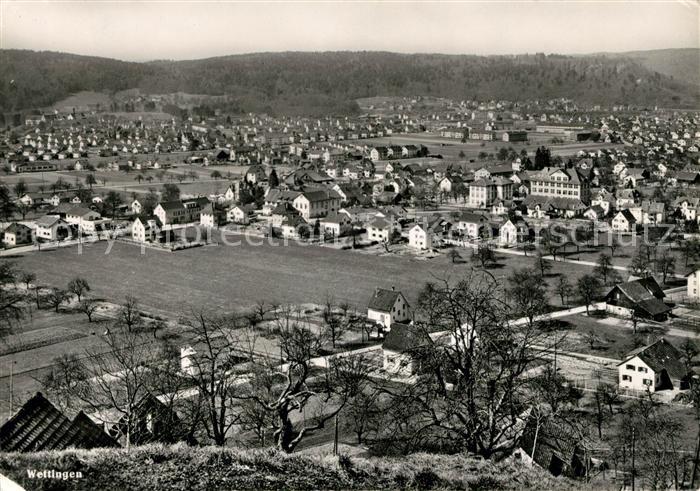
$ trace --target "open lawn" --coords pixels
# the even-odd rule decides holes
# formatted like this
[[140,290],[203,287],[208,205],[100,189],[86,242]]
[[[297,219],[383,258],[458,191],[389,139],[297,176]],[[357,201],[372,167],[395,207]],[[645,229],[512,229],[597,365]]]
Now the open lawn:
[[[452,264],[445,255],[429,260],[416,260],[405,257],[377,256],[290,243],[285,246],[281,241],[256,245],[241,236],[230,236],[230,241],[239,240],[239,245],[215,245],[170,253],[146,248],[143,255],[139,246],[115,243],[107,255],[107,243],[103,242],[84,246],[82,254],[74,247],[23,254],[15,259],[18,268],[36,272],[39,281],[63,287],[75,275],[86,277],[96,295],[118,302],[127,294],[136,295],[146,307],[163,312],[179,311],[188,305],[203,306],[230,311],[253,304],[260,299],[281,303],[322,302],[328,293],[363,310],[375,287],[395,287],[404,292],[410,302],[414,302],[425,282],[440,278],[456,279],[473,266],[471,262]],[[514,268],[533,267],[534,259],[517,256],[503,255],[497,267],[489,270],[497,277],[507,277]],[[551,274],[565,273],[571,281],[590,271],[589,267],[566,263],[553,263]],[[470,250],[460,250],[468,261]]]
[[534,133],[529,134],[529,142],[515,142],[467,140],[464,144],[460,140],[442,137],[437,134],[420,133],[416,134],[400,134],[377,138],[353,140],[348,140],[347,143],[372,146],[383,145],[394,145],[421,144],[426,146],[431,154],[439,154],[446,158],[455,159],[460,158],[459,153],[464,151],[465,159],[476,159],[479,153],[483,152],[496,154],[501,147],[507,148],[512,147],[518,154],[525,148],[529,155],[534,156],[535,151],[538,146],[544,145],[551,149],[553,155],[567,156],[577,154],[580,150],[593,151],[603,148],[612,148],[620,145],[590,142],[576,143],[550,144],[553,136]]

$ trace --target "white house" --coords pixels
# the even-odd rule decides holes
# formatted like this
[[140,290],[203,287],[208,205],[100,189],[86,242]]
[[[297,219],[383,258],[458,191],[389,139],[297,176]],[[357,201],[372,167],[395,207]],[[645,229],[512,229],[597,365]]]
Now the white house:
[[216,222],[215,213],[212,205],[208,204],[201,210],[200,219],[200,225],[204,227],[210,228],[214,228],[216,226]]
[[134,199],[131,204],[130,207],[133,213],[136,214],[140,214],[143,208],[141,203],[136,199]]
[[3,242],[6,246],[11,247],[31,242],[31,229],[24,225],[16,222],[9,225],[4,231],[3,238]]
[[432,248],[432,234],[428,228],[417,224],[409,230],[408,239],[409,247],[419,250],[424,250]]
[[138,218],[136,218],[132,225],[132,240],[139,242],[152,242],[154,241],[159,230],[156,220],[148,220],[144,223]]
[[504,224],[500,226],[499,231],[499,235],[498,240],[500,247],[513,247],[517,246],[518,242],[518,229],[514,223],[509,219]]
[[627,208],[618,212],[612,220],[611,225],[612,230],[616,232],[631,232],[635,231],[637,221],[632,213]]
[[629,353],[618,366],[618,382],[620,388],[649,392],[667,389],[681,389],[687,387],[689,375],[683,360],[683,354],[662,337],[652,344],[637,349]]
[[689,300],[694,301],[700,301],[700,269],[699,269],[686,275],[687,281],[687,296]]
[[351,226],[351,219],[348,214],[344,213],[333,212],[323,218],[319,219],[320,231],[325,235],[329,235],[337,237],[348,230]]
[[52,215],[46,215],[36,220],[36,227],[35,232],[37,238],[52,241],[58,240],[68,235],[69,229],[68,223],[63,220],[58,216]]
[[66,211],[66,221],[70,224],[77,225],[79,229],[84,232],[94,232],[96,228],[96,222],[100,220],[101,216],[98,212],[84,207],[76,206]]
[[231,222],[241,224],[248,224],[254,208],[254,205],[248,204],[250,205],[236,205],[228,209],[226,214],[227,222]]
[[372,241],[383,242],[389,242],[393,229],[393,227],[390,221],[382,217],[376,217],[367,225],[367,238]]
[[389,290],[380,288],[376,288],[372,297],[369,301],[367,315],[368,319],[374,321],[382,326],[386,329],[390,329],[393,322],[407,322],[410,318],[409,304],[401,292],[397,291],[393,288]]

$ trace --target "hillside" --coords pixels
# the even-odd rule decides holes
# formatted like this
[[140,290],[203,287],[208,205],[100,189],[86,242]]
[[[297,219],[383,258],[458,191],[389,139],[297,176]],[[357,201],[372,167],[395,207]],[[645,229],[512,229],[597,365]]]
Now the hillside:
[[[77,490],[116,489],[144,490],[165,489],[197,490],[204,489],[382,489],[429,488],[488,490],[510,489],[527,490],[543,489],[552,490],[589,489],[583,483],[553,477],[542,469],[526,467],[520,464],[494,463],[463,456],[446,456],[419,454],[400,459],[324,458],[281,454],[273,450],[240,450],[211,447],[200,448],[148,446],[130,450],[108,450],[48,452],[0,455],[0,471],[27,489],[73,489]],[[26,470],[80,471],[84,477],[79,480],[28,479]]]
[[617,56],[630,58],[639,62],[644,66],[649,69],[674,78],[674,79],[692,84],[696,86],[700,86],[700,49],[692,48],[685,49],[667,49],[661,50],[639,51],[621,53]]
[[555,55],[481,56],[422,54],[411,55],[381,52],[266,53],[230,56],[190,61],[161,61],[146,63],[131,63],[108,59],[49,52],[35,52],[23,50],[2,50],[0,54],[0,112],[46,106],[82,90],[113,92],[130,88],[137,88],[150,93],[183,92],[214,95],[230,95],[227,110],[267,112],[281,114],[325,114],[358,112],[355,99],[376,96],[404,96],[419,95],[448,97],[456,99],[545,99],[565,97],[586,103],[607,104],[623,103],[644,106],[697,107],[700,97],[697,90],[687,83],[650,70],[632,58],[601,56],[563,56]]

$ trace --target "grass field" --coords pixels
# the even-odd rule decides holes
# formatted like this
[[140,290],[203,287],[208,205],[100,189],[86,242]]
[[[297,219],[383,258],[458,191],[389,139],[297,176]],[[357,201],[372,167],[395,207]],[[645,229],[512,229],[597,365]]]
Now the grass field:
[[441,154],[444,158],[457,159],[460,152],[464,152],[466,159],[476,159],[479,153],[483,152],[496,154],[501,147],[513,147],[518,154],[525,148],[530,156],[534,156],[535,151],[538,146],[544,145],[551,149],[553,155],[559,155],[563,156],[574,155],[581,150],[593,151],[603,148],[612,148],[620,145],[588,142],[580,143],[550,144],[554,135],[548,135],[533,133],[528,135],[530,141],[512,143],[500,141],[483,142],[475,140],[468,140],[463,143],[459,140],[441,137],[437,134],[420,133],[416,134],[401,134],[378,138],[350,140],[346,142],[369,146],[386,145],[422,144],[426,146],[431,154]]
[[[405,294],[410,302],[414,302],[425,282],[438,278],[458,278],[473,265],[469,262],[453,264],[444,255],[428,260],[410,259],[406,257],[383,257],[314,246],[303,246],[291,243],[286,246],[265,244],[252,245],[241,238],[241,244],[236,246],[211,246],[169,253],[147,248],[142,256],[140,247],[116,242],[108,255],[106,242],[85,246],[81,255],[76,247],[24,254],[15,259],[18,268],[35,272],[41,282],[61,286],[76,275],[85,277],[93,288],[95,295],[118,302],[127,294],[136,295],[146,307],[165,312],[179,311],[188,305],[203,306],[230,311],[265,299],[269,302],[292,303],[322,302],[328,293],[363,310],[375,287],[390,287],[394,285]],[[498,277],[505,277],[515,268],[532,267],[535,260],[518,256],[504,255],[492,273]],[[572,280],[590,271],[589,267],[567,263],[555,263],[551,274],[564,273]],[[461,254],[468,260],[469,251],[465,250]]]

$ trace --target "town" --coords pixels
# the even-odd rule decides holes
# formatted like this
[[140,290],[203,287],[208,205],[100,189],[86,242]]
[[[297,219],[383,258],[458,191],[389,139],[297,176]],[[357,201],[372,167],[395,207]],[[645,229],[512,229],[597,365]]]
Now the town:
[[[150,2],[96,6],[67,1],[61,5],[12,2],[3,6],[0,84],[0,489],[334,489],[643,490],[700,488],[700,66],[694,5],[598,5],[588,11],[577,4],[488,5],[477,3],[314,3],[167,3],[167,17]],[[16,25],[29,22],[42,35],[32,40]],[[73,37],[55,30],[71,24]]]

